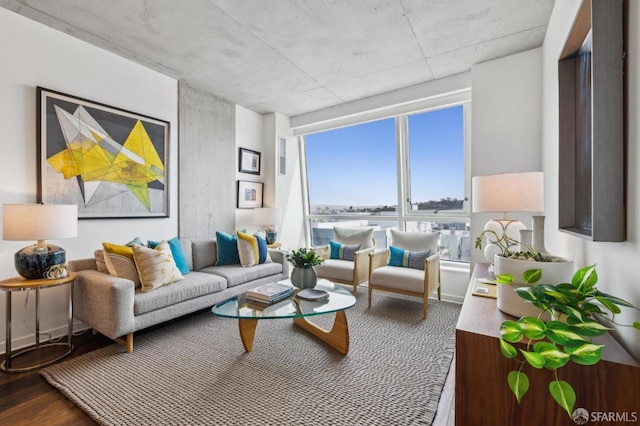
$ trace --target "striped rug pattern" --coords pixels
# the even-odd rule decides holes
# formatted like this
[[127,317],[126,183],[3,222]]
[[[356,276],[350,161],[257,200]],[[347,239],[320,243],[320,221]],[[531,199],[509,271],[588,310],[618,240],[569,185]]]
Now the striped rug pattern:
[[[350,350],[346,357],[294,325],[291,320],[261,320],[258,324],[252,353],[245,353],[240,339],[236,320],[215,317],[207,311],[144,333],[136,333],[134,353],[129,354],[115,344],[44,369],[41,375],[101,425],[274,425],[429,425],[433,421],[442,389],[454,354],[454,331],[461,305],[430,299],[428,320],[421,320],[421,300],[375,292],[372,308],[367,309],[365,289],[360,289],[357,305],[347,311],[350,334]],[[313,317],[312,322],[329,329],[334,315]]]

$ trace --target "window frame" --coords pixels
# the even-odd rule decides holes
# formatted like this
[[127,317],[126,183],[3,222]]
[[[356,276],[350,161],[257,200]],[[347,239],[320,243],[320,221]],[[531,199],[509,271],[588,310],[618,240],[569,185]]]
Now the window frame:
[[[385,221],[397,222],[399,230],[406,230],[405,223],[420,221],[443,222],[463,222],[470,223],[471,215],[469,197],[471,181],[470,174],[471,130],[471,89],[448,95],[438,96],[390,109],[388,114],[384,116],[377,114],[369,116],[363,115],[359,121],[344,121],[325,128],[315,128],[311,131],[298,135],[300,153],[302,200],[303,198],[305,239],[307,245],[311,245],[311,224],[314,219],[324,219],[340,221],[353,219],[380,220],[381,216],[364,214],[352,215],[326,215],[312,214],[310,210],[306,147],[304,138],[306,134],[315,133],[391,118],[395,118],[396,167],[398,189],[397,194],[397,207],[396,215],[384,217]],[[410,190],[410,180],[408,124],[408,116],[456,106],[463,106],[463,134],[464,202],[462,211],[433,212],[429,211],[412,211],[409,198]],[[457,261],[452,264],[468,264],[468,262]]]

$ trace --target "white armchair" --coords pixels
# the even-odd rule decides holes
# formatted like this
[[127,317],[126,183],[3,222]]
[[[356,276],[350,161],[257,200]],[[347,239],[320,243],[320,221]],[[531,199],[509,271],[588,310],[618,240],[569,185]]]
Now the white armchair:
[[[348,228],[334,227],[334,237],[330,246],[313,247],[326,261],[322,264],[314,267],[318,278],[324,278],[334,282],[353,286],[353,295],[357,296],[357,286],[368,280],[369,270],[369,254],[373,252],[375,247],[375,241],[373,237],[373,228]],[[334,256],[332,256],[332,247]]]
[[425,233],[396,231],[392,229],[390,249],[375,250],[370,255],[368,286],[368,306],[371,307],[372,291],[378,290],[418,297],[423,300],[423,318],[427,318],[428,306],[428,295],[437,290],[438,299],[441,299],[440,270],[437,232]]

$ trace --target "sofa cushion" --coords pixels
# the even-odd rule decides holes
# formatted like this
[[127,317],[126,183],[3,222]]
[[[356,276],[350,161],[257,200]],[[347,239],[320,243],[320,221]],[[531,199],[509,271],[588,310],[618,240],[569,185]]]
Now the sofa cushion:
[[373,228],[350,228],[334,227],[334,240],[339,243],[350,245],[361,245],[361,249],[365,249],[374,247],[373,236]]
[[424,262],[431,254],[431,250],[423,251],[414,251],[406,250],[392,246],[388,249],[390,250],[388,266],[405,267],[424,270]]
[[227,280],[227,286],[231,287],[251,281],[277,274],[282,273],[282,264],[275,262],[265,263],[260,265],[256,265],[250,268],[242,268],[237,265],[213,266],[201,269],[201,272],[204,272],[221,276]]
[[137,245],[133,246],[135,264],[139,275],[142,288],[141,291],[145,292],[185,279],[178,269],[173,258],[170,247],[167,241],[163,240],[153,249]]
[[128,279],[134,282],[134,287],[140,287],[140,282],[139,275],[133,257],[133,248],[130,246],[126,246],[103,242],[103,249],[104,261],[109,274],[116,277]]
[[193,266],[192,270],[197,271],[207,267],[215,265],[217,258],[217,240],[196,240],[192,241],[192,248]]
[[223,232],[218,231],[216,232],[217,248],[217,260],[216,265],[218,266],[240,264],[240,262],[237,245],[237,234],[230,235]]
[[[96,263],[96,267],[97,271],[103,273],[110,274],[105,261],[105,254],[104,250],[95,250],[94,253],[94,258]],[[136,270],[136,274],[137,276],[137,272]]]
[[331,241],[330,240],[330,259],[341,259],[345,260],[354,261],[355,257],[355,253],[361,248],[361,244],[355,245],[347,245]]
[[[182,245],[180,241],[176,236],[173,239],[167,240],[175,263],[181,274],[184,275],[188,274],[190,271],[188,263],[187,258]],[[156,248],[159,242],[148,240],[148,247],[152,248]]]
[[424,251],[429,250],[434,254],[437,250],[438,246],[439,232],[410,232],[395,230],[390,230],[391,236],[391,241],[390,246],[412,251]]
[[238,230],[237,234],[237,247],[240,263],[243,267],[247,267],[257,265],[259,261],[259,252],[257,238],[249,234],[239,231]]
[[226,280],[220,276],[194,271],[184,277],[186,278],[175,285],[164,286],[156,289],[150,292],[141,292],[141,290],[137,290],[134,300],[134,314],[139,315],[192,299],[223,290],[226,288]]

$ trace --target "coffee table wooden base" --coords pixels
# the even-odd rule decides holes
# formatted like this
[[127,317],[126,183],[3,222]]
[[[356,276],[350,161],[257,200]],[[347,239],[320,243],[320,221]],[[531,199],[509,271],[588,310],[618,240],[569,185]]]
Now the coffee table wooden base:
[[[339,352],[346,355],[349,349],[349,336],[348,325],[345,310],[337,311],[332,328],[328,331],[310,322],[305,317],[299,317],[293,318],[294,324],[311,334],[335,349]],[[239,319],[239,330],[241,339],[246,352],[252,352],[253,342],[258,321],[257,319]]]

